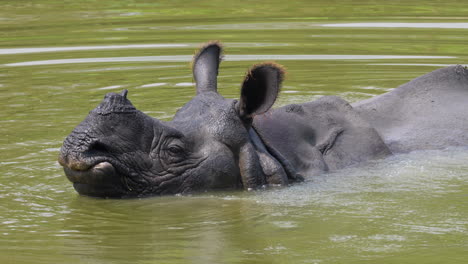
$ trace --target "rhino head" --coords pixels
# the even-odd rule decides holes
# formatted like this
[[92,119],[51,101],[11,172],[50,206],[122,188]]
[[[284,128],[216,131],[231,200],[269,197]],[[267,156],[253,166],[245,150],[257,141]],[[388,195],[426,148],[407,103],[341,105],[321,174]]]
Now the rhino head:
[[156,195],[187,193],[214,189],[253,188],[269,183],[288,184],[287,174],[280,163],[265,151],[251,127],[253,117],[270,109],[277,97],[284,72],[280,66],[270,63],[255,65],[248,72],[243,81],[239,100],[226,99],[217,92],[217,77],[221,56],[221,46],[217,43],[208,43],[195,55],[193,63],[193,72],[196,83],[196,96],[178,111],[172,121],[164,122],[149,116],[136,109],[128,99],[126,89],[121,94],[113,93],[107,94],[104,99],[71,133],[64,141],[59,157],[59,162],[63,167],[66,175],[79,194],[98,197],[138,197]]

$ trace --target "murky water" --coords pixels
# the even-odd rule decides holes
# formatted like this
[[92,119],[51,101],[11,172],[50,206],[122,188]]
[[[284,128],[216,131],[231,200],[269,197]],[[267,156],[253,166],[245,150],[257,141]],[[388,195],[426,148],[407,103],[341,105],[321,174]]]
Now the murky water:
[[221,40],[225,44],[226,56],[220,71],[220,92],[228,98],[237,98],[241,80],[249,65],[264,60],[277,60],[288,68],[288,73],[278,105],[309,101],[324,95],[338,95],[352,102],[383,93],[415,77],[444,66],[468,63],[468,5],[462,1],[412,1],[397,3],[385,1],[313,1],[296,2],[271,1],[267,4],[217,1],[190,2],[184,1],[75,1],[15,1],[1,0],[0,7],[0,263],[464,263],[468,257],[468,148],[456,148],[399,155],[309,179],[304,183],[286,188],[252,192],[209,193],[185,197],[163,197],[138,200],[103,200],[78,196],[64,176],[56,158],[63,139],[108,92],[129,89],[129,97],[137,108],[155,117],[168,120],[183,103],[195,95],[189,62],[196,47],[207,40]]

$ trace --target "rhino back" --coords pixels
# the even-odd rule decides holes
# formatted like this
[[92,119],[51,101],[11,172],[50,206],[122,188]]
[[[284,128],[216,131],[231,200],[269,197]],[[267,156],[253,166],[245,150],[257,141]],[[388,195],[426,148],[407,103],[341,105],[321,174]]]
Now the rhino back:
[[468,146],[468,114],[468,70],[461,65],[439,69],[415,79],[385,94],[353,104],[353,108],[374,127],[375,127],[393,152],[407,152],[422,149],[437,149],[449,146]]

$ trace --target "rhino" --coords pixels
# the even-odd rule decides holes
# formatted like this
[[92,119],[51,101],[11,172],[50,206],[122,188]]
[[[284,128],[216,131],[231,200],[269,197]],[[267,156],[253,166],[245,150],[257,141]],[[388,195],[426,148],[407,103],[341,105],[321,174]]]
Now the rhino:
[[61,148],[58,160],[75,189],[80,195],[108,198],[125,198],[175,194],[183,194],[216,190],[243,189],[252,190],[272,185],[288,185],[314,175],[343,168],[373,159],[385,158],[389,155],[417,150],[444,148],[448,146],[468,146],[468,103],[468,70],[461,66],[453,66],[440,69],[420,77],[385,94],[352,104],[336,96],[326,96],[314,101],[271,109],[278,96],[285,72],[282,66],[269,62],[254,65],[247,72],[241,84],[239,100],[225,98],[217,92],[217,75],[222,56],[222,48],[219,42],[211,42],[203,46],[194,57],[192,66],[193,76],[196,83],[196,95],[177,112],[171,121],[165,122],[149,116],[136,109],[129,100],[127,90],[117,93],[108,93],[103,100],[66,138]]

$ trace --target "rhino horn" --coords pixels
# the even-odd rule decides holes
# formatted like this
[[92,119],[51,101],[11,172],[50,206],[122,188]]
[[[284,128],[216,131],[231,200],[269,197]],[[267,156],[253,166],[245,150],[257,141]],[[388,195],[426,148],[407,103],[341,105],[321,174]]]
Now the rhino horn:
[[132,113],[137,111],[135,107],[132,104],[127,98],[128,90],[123,90],[120,94],[114,93],[107,93],[100,105],[89,113],[94,113],[100,115],[107,115],[113,113]]

